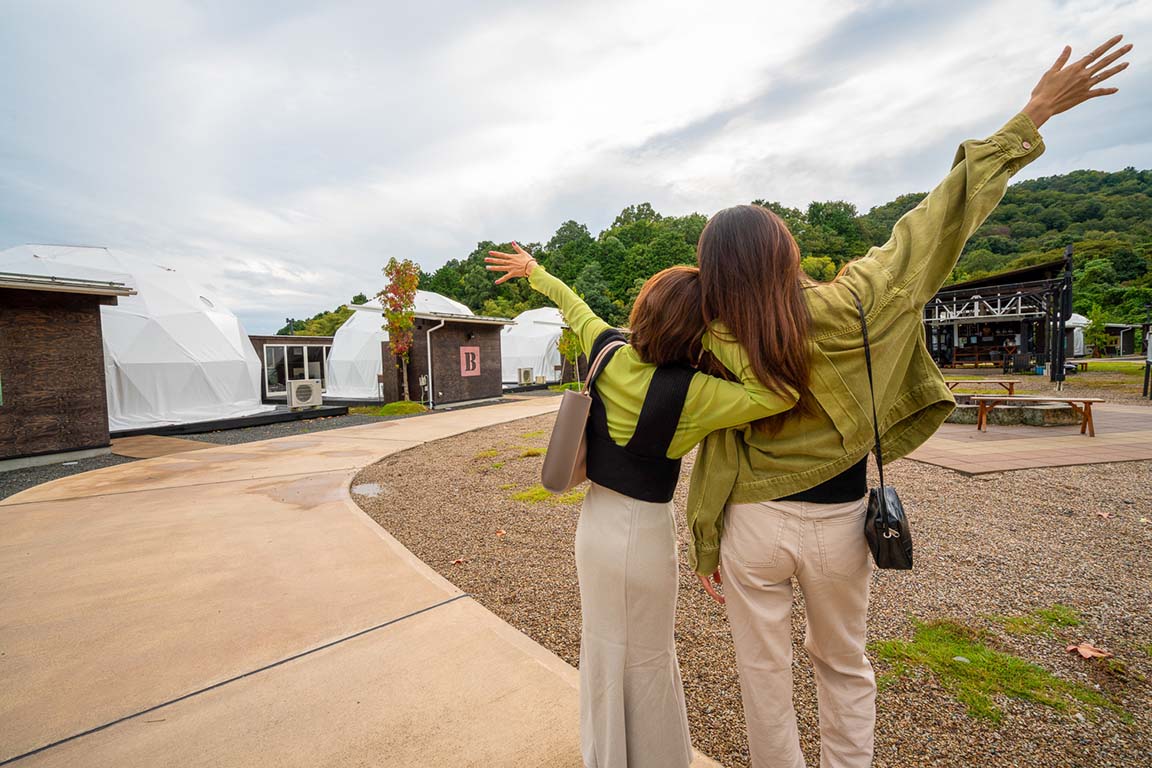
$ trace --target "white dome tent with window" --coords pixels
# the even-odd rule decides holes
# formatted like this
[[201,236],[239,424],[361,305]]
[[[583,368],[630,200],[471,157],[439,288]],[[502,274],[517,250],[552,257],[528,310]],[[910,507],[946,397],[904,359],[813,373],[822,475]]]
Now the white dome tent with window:
[[[380,396],[379,375],[383,373],[383,360],[387,352],[382,347],[389,339],[384,327],[383,308],[379,300],[374,299],[362,305],[348,305],[354,312],[337,331],[332,342],[328,363],[325,397],[343,400],[377,400]],[[467,306],[436,293],[417,290],[413,312],[418,314],[470,316],[474,314]]]
[[[566,324],[559,309],[552,306],[524,311],[514,319],[515,325],[503,328],[501,342],[502,378],[505,386],[536,382],[536,377],[544,377],[546,384],[559,382],[562,359],[559,349],[560,336]],[[521,370],[531,371],[526,382],[521,379]]]
[[59,272],[124,282],[136,290],[138,294],[119,298],[118,305],[100,307],[110,431],[114,432],[241,417],[271,410],[260,402],[260,362],[239,319],[206,290],[195,287],[178,272],[135,255],[102,247],[53,245],[23,245],[0,252],[0,271],[51,276]]

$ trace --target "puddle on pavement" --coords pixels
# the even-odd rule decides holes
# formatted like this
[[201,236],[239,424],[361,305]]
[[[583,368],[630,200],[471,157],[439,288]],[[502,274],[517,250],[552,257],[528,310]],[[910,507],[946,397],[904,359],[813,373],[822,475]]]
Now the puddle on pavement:
[[351,486],[351,492],[356,495],[370,497],[377,497],[381,495],[383,491],[382,487],[377,483],[363,483]]

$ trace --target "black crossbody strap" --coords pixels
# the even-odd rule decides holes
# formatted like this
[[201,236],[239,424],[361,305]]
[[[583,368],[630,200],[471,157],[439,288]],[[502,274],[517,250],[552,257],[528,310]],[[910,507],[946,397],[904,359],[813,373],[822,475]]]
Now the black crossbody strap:
[[869,340],[865,313],[860,298],[852,289],[848,288],[853,297],[856,304],[861,322],[861,330],[871,397],[872,413],[872,421],[874,429],[875,444],[874,446],[881,490],[881,500],[884,496],[883,489],[885,485],[884,479],[881,440],[878,424]]

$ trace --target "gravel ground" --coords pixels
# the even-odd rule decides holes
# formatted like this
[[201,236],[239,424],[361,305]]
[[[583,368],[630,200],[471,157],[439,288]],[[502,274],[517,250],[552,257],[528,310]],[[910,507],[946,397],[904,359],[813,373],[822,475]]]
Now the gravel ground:
[[[990,643],[1044,667],[1060,677],[1097,686],[1133,717],[1131,725],[1109,711],[1060,712],[1039,705],[999,699],[1005,717],[999,725],[975,718],[928,673],[916,670],[884,687],[879,694],[876,767],[1004,768],[1028,766],[1090,768],[1152,766],[1152,616],[1151,525],[1138,520],[1152,517],[1152,462],[1028,470],[970,479],[943,468],[902,460],[891,467],[892,480],[907,504],[916,538],[918,564],[912,573],[875,572],[868,640],[911,639],[914,620],[950,617],[989,631]],[[515,501],[511,496],[537,484],[542,458],[523,455],[546,445],[551,416],[520,421],[448,439],[392,456],[360,473],[353,484],[372,482],[382,486],[376,497],[356,496],[364,509],[422,559],[515,626],[575,666],[578,659],[580,620],[573,542],[580,501]],[[686,534],[681,519],[681,569],[677,637],[694,743],[730,768],[747,765],[747,748],[732,646],[723,609],[707,599],[685,563]],[[809,765],[818,765],[817,711],[811,669],[802,647],[802,607],[798,598],[795,612],[796,704]],[[1078,610],[1083,625],[1056,629],[1054,636],[1011,636],[990,616],[1023,613],[1056,603]],[[1127,671],[1115,671],[1064,652],[1065,644],[1084,640],[1113,651]],[[689,456],[675,502],[683,510],[691,461]],[[876,662],[878,675],[894,671]]]
[[231,445],[341,428],[403,418],[407,415],[383,417],[349,414],[341,416],[335,416],[284,422],[244,428],[177,436],[194,440],[226,445]]

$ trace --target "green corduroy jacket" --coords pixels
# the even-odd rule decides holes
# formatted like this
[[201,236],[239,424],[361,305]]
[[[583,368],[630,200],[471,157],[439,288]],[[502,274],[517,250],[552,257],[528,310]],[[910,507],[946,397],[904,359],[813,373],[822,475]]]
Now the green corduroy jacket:
[[696,572],[706,576],[718,567],[725,505],[773,500],[811,488],[850,468],[870,451],[874,442],[869,391],[858,311],[849,288],[860,296],[868,320],[877,407],[885,462],[903,457],[931,437],[956,404],[926,346],[922,310],[948,278],[967,240],[1000,202],[1011,176],[1043,152],[1043,142],[1030,118],[1020,113],[988,139],[966,141],[960,146],[949,174],[920,204],[897,221],[890,240],[849,265],[833,282],[809,284],[805,291],[812,318],[810,388],[814,407],[810,415],[790,415],[775,435],[745,427],[713,432],[700,447],[691,479],[686,520],[693,540],[688,559]]

